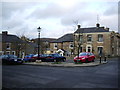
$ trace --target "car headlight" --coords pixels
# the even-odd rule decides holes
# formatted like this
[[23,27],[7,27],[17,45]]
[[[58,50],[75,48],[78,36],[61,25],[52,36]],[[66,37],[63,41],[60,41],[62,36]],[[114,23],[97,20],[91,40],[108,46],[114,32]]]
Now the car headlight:
[[85,59],[85,57],[81,58],[84,59]]

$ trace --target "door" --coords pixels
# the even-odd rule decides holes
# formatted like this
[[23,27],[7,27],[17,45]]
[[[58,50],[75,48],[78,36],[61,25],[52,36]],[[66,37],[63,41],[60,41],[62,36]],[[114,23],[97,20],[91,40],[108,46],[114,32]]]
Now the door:
[[98,55],[101,56],[103,55],[103,47],[98,47]]

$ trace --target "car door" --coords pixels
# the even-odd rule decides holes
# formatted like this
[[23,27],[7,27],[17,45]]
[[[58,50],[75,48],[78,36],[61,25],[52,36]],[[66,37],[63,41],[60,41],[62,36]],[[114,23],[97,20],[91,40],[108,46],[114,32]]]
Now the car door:
[[91,55],[91,61],[94,60],[94,56],[92,52]]
[[92,57],[91,53],[88,53],[89,57],[89,61],[92,61]]

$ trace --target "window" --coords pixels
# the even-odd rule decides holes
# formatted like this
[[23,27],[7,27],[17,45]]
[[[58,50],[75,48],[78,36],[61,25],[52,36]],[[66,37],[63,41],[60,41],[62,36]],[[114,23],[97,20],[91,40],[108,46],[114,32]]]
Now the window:
[[12,51],[12,55],[15,55],[15,51]]
[[6,51],[6,54],[9,55],[10,55],[10,51]]
[[88,47],[88,52],[91,52],[91,47]]
[[57,49],[57,43],[54,43],[54,49]]
[[4,51],[0,51],[0,55],[4,55]]
[[86,52],[92,52],[92,46],[91,45],[87,45],[86,48]]
[[98,36],[98,42],[103,42],[103,36],[104,35],[100,34]]
[[73,43],[70,43],[69,48],[73,49]]
[[98,47],[98,55],[102,55],[103,53],[103,47]]
[[11,43],[6,43],[6,49],[10,49],[11,47]]
[[80,40],[79,38],[80,42],[84,41],[83,40],[82,41],[83,37],[84,36],[80,35]]
[[90,42],[92,41],[92,35],[87,35],[87,41]]

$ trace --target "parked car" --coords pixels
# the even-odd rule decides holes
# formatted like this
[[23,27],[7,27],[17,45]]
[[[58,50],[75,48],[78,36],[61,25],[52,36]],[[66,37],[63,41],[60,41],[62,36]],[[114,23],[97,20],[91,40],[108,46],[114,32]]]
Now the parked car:
[[61,61],[65,62],[66,61],[66,57],[64,57],[59,54],[51,54],[47,55],[47,56],[45,61],[50,62],[61,62]]
[[40,54],[38,59],[38,54],[37,54],[33,56],[34,61],[39,60],[41,60],[43,62],[53,62],[57,61],[55,62],[62,61],[66,61],[66,58],[62,56],[59,54]]
[[37,54],[32,57],[32,61],[41,60],[41,61],[45,61],[45,60],[47,56],[47,54],[40,54],[38,59],[38,54]]
[[34,61],[33,60],[33,58],[34,54],[28,54],[30,55],[26,55],[23,60],[23,61],[28,62]]
[[89,52],[83,52],[79,54],[79,58],[78,56],[74,57],[74,62],[86,62],[93,61],[93,63],[95,59],[95,55],[93,53]]
[[24,61],[20,58],[16,58],[18,57],[14,55],[2,55],[1,57],[3,65],[4,64],[22,64],[23,62]]

